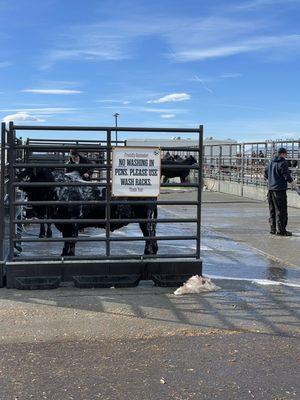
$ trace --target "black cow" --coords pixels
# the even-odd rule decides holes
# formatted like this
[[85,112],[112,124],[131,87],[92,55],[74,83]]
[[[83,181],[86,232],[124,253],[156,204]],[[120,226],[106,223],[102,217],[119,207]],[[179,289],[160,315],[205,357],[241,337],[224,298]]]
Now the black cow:
[[[17,174],[17,178],[19,181],[36,182],[54,182],[54,178],[51,171],[47,168],[26,168],[21,171]],[[22,187],[22,189],[26,194],[29,201],[46,201],[53,198],[55,194],[54,188],[45,185],[40,187]],[[43,205],[34,205],[32,208],[34,215],[39,219],[51,218],[52,213],[51,206]],[[47,223],[47,231],[45,228],[45,224],[41,222],[40,227],[39,237],[42,238],[46,236],[49,238],[52,236],[51,224]]]
[[[74,238],[78,237],[78,233],[79,227],[97,227],[105,229],[107,225],[106,222],[97,221],[97,219],[106,219],[106,206],[101,204],[92,205],[88,204],[79,204],[73,205],[67,204],[65,205],[59,205],[54,208],[52,218],[59,219],[95,219],[95,223],[55,223],[56,228],[61,232],[63,237],[70,237]],[[143,205],[118,204],[110,206],[110,219],[132,219],[136,218],[149,219],[150,222],[140,222],[139,225],[145,239],[145,243],[144,254],[156,254],[158,250],[157,241],[153,239],[146,240],[149,236],[153,237],[156,236],[156,222],[151,222],[152,219],[157,218],[157,206],[151,205]],[[55,186],[53,195],[47,199],[67,202],[74,201],[106,200],[106,187],[98,185],[96,186]],[[41,181],[45,182],[45,180],[59,182],[76,182],[80,178],[74,174],[66,174],[63,172],[55,171],[52,173],[48,170],[44,177],[40,176]],[[76,241],[65,241],[61,256],[75,256],[75,247]],[[114,231],[129,224],[123,221],[110,223],[110,231]],[[39,196],[38,188],[31,188],[36,192],[36,196]],[[41,172],[45,173],[44,167]],[[136,198],[135,200],[144,200]],[[51,175],[49,178],[49,171]]]
[[166,183],[170,178],[179,177],[180,177],[181,184],[182,183],[186,182],[186,178],[187,178],[190,172],[189,168],[183,169],[185,168],[180,168],[176,169],[176,168],[169,169],[163,167],[168,165],[173,166],[182,166],[186,165],[189,166],[193,165],[197,163],[197,161],[191,154],[190,156],[184,159],[171,160],[167,159],[162,159],[161,162],[161,176],[163,176],[163,183]]
[[293,168],[297,168],[298,166],[298,160],[288,160],[289,167]]

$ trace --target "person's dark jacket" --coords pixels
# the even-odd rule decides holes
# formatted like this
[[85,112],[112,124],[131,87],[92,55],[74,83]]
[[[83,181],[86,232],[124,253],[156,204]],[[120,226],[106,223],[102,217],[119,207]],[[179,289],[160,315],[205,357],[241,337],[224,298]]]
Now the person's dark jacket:
[[271,190],[278,191],[283,190],[287,190],[287,183],[293,181],[289,170],[288,163],[283,157],[275,156],[266,167],[264,176],[268,181],[268,189]]
[[[93,169],[89,167],[85,167],[77,164],[71,159],[66,163],[74,165],[74,167],[70,167],[66,168],[66,173],[71,172],[78,171],[81,177],[86,173],[89,175],[89,179],[91,178],[93,171]],[[91,164],[91,161],[87,158],[83,156],[79,155],[79,163],[82,164]]]

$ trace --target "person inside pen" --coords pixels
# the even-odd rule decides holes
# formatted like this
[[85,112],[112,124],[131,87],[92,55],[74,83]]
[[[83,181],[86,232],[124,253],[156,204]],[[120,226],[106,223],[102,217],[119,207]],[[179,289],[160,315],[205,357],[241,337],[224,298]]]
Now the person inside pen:
[[78,172],[83,180],[87,180],[87,181],[91,180],[92,175],[93,173],[93,169],[89,167],[87,167],[81,164],[91,164],[90,160],[87,158],[83,156],[75,149],[71,149],[69,155],[69,159],[67,163],[69,166],[70,164],[75,165],[66,169],[66,173],[74,172],[74,171]]

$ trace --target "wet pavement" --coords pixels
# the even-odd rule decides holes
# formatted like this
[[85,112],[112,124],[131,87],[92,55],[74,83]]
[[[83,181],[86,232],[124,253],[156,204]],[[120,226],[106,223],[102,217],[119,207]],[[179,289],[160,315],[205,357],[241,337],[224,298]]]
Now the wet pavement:
[[[215,292],[175,297],[172,289],[155,287],[149,282],[141,282],[138,287],[125,289],[79,289],[64,287],[50,291],[23,291],[0,289],[0,399],[131,399],[260,399],[287,400],[300,398],[299,372],[300,356],[300,265],[299,261],[300,209],[289,209],[290,227],[296,235],[291,238],[271,237],[268,233],[266,204],[233,196],[204,192],[202,256],[205,275],[210,275],[221,289]],[[159,243],[161,253],[193,252],[196,244],[191,241],[172,242]],[[194,207],[160,207],[159,216],[191,217],[196,213]],[[192,224],[158,225],[158,233],[192,234],[196,228]],[[121,244],[123,253],[143,252],[143,243]],[[131,224],[116,234],[120,235],[140,235],[138,225]],[[195,192],[165,193],[166,200],[183,195],[186,200],[194,199]],[[87,250],[78,245],[78,252],[101,253],[101,245],[91,242]],[[32,244],[26,244],[23,254],[32,255]],[[41,246],[38,253],[45,255],[50,247]],[[61,245],[54,244],[51,251],[56,255]],[[89,229],[83,234],[88,235],[97,233]],[[36,234],[31,228],[27,233]]]
[[[249,279],[278,281],[289,284],[300,285],[300,210],[290,209],[289,213],[294,222],[293,230],[294,236],[290,238],[277,237],[268,234],[267,215],[267,209],[266,204],[234,196],[210,192],[204,192],[204,201],[202,213],[203,224],[202,229],[201,256],[204,263],[204,273],[210,276],[226,278]],[[41,256],[59,256],[63,243],[23,243],[22,257]],[[186,255],[195,253],[196,247],[195,241],[187,240],[174,241],[173,240],[159,241],[159,254],[165,255],[170,254]],[[190,236],[196,234],[196,223],[169,223],[157,225],[157,236]],[[196,218],[196,208],[191,206],[163,206],[158,209],[158,218]],[[111,243],[111,255],[118,255],[143,254],[144,246],[144,241]],[[105,255],[105,242],[91,242],[76,243],[76,255]],[[132,237],[143,236],[137,224],[131,224],[112,233],[112,237]],[[183,193],[169,192],[163,195],[163,199],[173,199],[177,198],[189,200],[197,199],[195,191],[189,191]],[[87,228],[79,235],[84,238],[93,237],[105,237],[104,229]],[[24,232],[24,236],[38,238],[38,226],[32,226]],[[61,237],[60,233],[53,227],[54,237]]]

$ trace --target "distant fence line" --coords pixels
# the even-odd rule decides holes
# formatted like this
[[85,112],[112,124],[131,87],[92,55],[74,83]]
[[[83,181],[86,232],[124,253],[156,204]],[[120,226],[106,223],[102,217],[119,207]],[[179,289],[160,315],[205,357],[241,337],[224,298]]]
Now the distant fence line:
[[266,142],[258,142],[242,143],[210,145],[204,145],[203,158],[203,162],[204,178],[208,178],[220,181],[228,181],[240,183],[244,185],[250,185],[262,187],[266,187],[266,181],[264,177],[264,171],[265,167],[269,161],[276,153],[281,146],[287,149],[287,159],[289,163],[291,172],[298,185],[300,182],[300,141],[268,141]]

